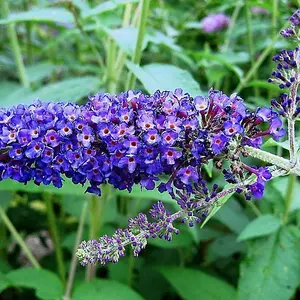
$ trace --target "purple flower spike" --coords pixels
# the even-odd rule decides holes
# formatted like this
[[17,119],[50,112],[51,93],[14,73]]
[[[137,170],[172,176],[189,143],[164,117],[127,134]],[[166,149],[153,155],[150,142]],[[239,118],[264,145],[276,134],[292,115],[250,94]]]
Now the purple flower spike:
[[[241,98],[235,94],[229,96],[219,91],[210,90],[208,95],[192,97],[181,89],[173,91],[157,91],[152,96],[132,91],[118,95],[96,94],[83,106],[67,103],[48,103],[36,102],[30,106],[20,105],[7,110],[0,110],[0,147],[5,155],[0,155],[0,179],[10,178],[23,182],[33,179],[36,184],[53,184],[59,188],[63,183],[62,176],[70,178],[74,184],[89,183],[88,192],[100,193],[100,186],[105,183],[111,183],[115,188],[131,190],[133,185],[138,183],[146,189],[154,189],[161,176],[167,176],[169,179],[167,183],[159,185],[159,192],[167,191],[175,199],[177,190],[193,192],[201,179],[200,168],[204,163],[229,152],[231,143],[259,147],[262,142],[262,137],[272,135],[277,138],[283,135],[282,125],[277,113],[263,107],[255,113],[249,112]],[[264,122],[271,122],[270,128],[264,132],[258,126]],[[209,201],[208,187],[200,187],[204,197]],[[288,98],[282,101],[282,107],[289,103]]]

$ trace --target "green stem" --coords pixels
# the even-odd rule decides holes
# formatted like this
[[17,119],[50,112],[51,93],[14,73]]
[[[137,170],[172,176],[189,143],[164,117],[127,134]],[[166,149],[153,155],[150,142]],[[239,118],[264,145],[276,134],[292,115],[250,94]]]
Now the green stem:
[[228,50],[230,44],[232,33],[236,23],[238,16],[243,5],[243,2],[241,1],[237,1],[236,4],[234,11],[231,17],[231,21],[227,31],[226,34],[226,39],[224,43],[223,52],[229,51]]
[[[258,70],[261,65],[267,56],[269,55],[278,39],[279,39],[281,35],[278,33],[277,35],[268,47],[264,49],[264,50],[259,57],[255,63],[248,72],[244,79],[244,80],[241,81],[237,87],[236,86],[235,92],[238,93],[243,89],[248,82]],[[283,28],[286,28],[289,24],[289,22],[287,22],[284,26]]]
[[89,36],[84,30],[81,22],[80,17],[76,11],[76,9],[73,4],[74,3],[70,3],[70,10],[73,15],[73,17],[75,21],[76,26],[80,32],[87,42],[96,59],[98,63],[101,68],[104,68],[104,63],[101,55],[94,43],[92,39]]
[[278,0],[273,0],[272,18],[272,36],[273,40],[276,39],[277,33],[278,14]]
[[[5,226],[0,226],[0,238],[1,242],[0,253],[0,257],[1,257],[6,260],[7,259],[7,255],[6,251],[8,243],[7,234],[7,230]],[[0,225],[2,224],[1,222]]]
[[[32,26],[31,22],[26,22],[26,39],[27,55],[28,63],[31,64],[32,64],[33,60],[32,51],[32,45],[31,38]],[[24,9],[27,11],[29,10],[29,0],[23,0]]]
[[289,213],[291,206],[293,198],[294,191],[296,183],[297,178],[295,174],[291,174],[288,178],[288,182],[286,194],[285,199],[285,212],[283,216],[282,220],[284,224],[287,222]]
[[63,283],[65,284],[65,279],[66,281],[65,274],[65,267],[64,263],[62,247],[61,246],[60,239],[57,227],[56,220],[53,207],[53,203],[52,198],[50,194],[46,194],[45,193],[44,198],[47,208],[47,212],[49,227],[50,232],[54,241],[56,258],[57,266],[59,275]]
[[14,226],[11,222],[2,206],[0,204],[0,216],[4,223],[23,251],[27,257],[28,259],[35,268],[40,269],[41,267],[37,260],[36,259],[33,255],[25,242]]
[[271,153],[255,148],[249,146],[245,146],[245,150],[246,150],[248,155],[254,158],[256,158],[268,163],[269,163],[282,169],[286,171],[286,175],[288,173],[295,174],[299,176],[300,176],[300,166],[299,164],[295,165],[291,164],[292,163],[288,160],[282,157],[277,156]]
[[[30,84],[28,79],[23,61],[21,51],[16,32],[15,25],[13,24],[7,24],[7,32],[10,42],[18,72],[20,82],[25,88],[29,88]],[[2,13],[4,17],[8,17],[10,13],[9,8],[8,2],[7,0],[3,0],[1,1],[2,5]]]
[[87,208],[87,202],[85,201],[82,208],[81,214],[77,231],[73,254],[70,267],[66,289],[65,294],[63,299],[66,300],[71,300],[71,293],[73,285],[75,273],[76,273],[76,269],[78,260],[77,259],[76,252],[80,243],[82,239],[83,231]]
[[[127,54],[123,51],[120,48],[116,59],[115,68],[115,72],[116,82],[118,82],[122,72],[125,65],[126,59]],[[126,28],[130,25],[131,13],[133,7],[132,3],[128,3],[125,8],[122,25],[122,28]],[[136,26],[136,24],[133,24],[133,26]]]
[[[246,0],[245,6],[246,18],[247,30],[248,44],[248,48],[250,56],[251,62],[251,66],[252,68],[255,63],[255,54],[253,42],[252,25],[252,20],[250,8],[248,2],[248,0]],[[257,98],[259,95],[259,91],[258,87],[254,87],[254,93]],[[254,74],[254,79],[257,79],[257,73]]]
[[107,88],[108,92],[112,94],[116,93],[116,83],[115,72],[116,52],[116,44],[114,40],[110,37],[108,37],[107,57]]
[[[277,32],[278,14],[278,0],[273,0],[272,15],[272,39],[273,41],[276,37],[278,32]],[[270,90],[268,90],[268,97],[269,99],[272,98],[272,91]],[[272,66],[273,62],[272,58],[274,55],[274,51],[272,51],[272,54],[270,58],[270,63]]]
[[[102,187],[102,195],[101,197],[93,196],[90,198],[88,203],[90,220],[90,231],[89,238],[92,239],[97,239],[100,234],[100,231],[103,224],[103,216],[106,206],[106,205],[111,198],[112,192],[112,188],[110,185],[106,185]],[[87,268],[85,280],[90,281],[94,279],[96,274],[96,266],[94,265],[89,264]]]
[[[128,286],[130,286],[131,288],[133,281],[133,274],[135,262],[134,259],[133,251],[130,251],[130,254],[128,264]],[[137,198],[135,201],[135,205],[132,212],[131,213],[129,207],[127,207],[127,212],[129,213],[130,211],[130,215],[136,215],[136,211],[137,212],[140,205],[140,202],[141,198]],[[130,203],[131,202],[127,200],[127,204],[129,205]]]
[[[142,0],[141,15],[139,20],[137,40],[135,50],[132,61],[135,64],[139,65],[140,63],[141,58],[142,54],[142,48],[146,29],[146,25],[149,11],[150,3],[151,0]],[[133,89],[134,89],[135,85],[135,77],[132,72],[129,72],[126,84],[126,90]]]
[[248,201],[246,200],[247,205],[250,207],[256,216],[261,216],[262,214],[258,207],[255,205],[253,201]]

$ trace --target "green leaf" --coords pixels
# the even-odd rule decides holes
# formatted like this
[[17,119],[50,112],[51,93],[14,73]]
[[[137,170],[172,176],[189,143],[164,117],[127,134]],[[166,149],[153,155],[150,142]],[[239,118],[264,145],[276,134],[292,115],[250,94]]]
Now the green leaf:
[[206,254],[205,260],[208,264],[209,263],[213,262],[219,258],[224,258],[229,257],[236,253],[238,253],[245,250],[243,249],[245,248],[243,243],[238,243],[236,239],[236,235],[234,234],[228,234],[216,238],[212,243],[210,243],[207,249]]
[[26,72],[28,76],[30,82],[33,82],[40,81],[48,77],[56,70],[56,66],[54,64],[47,62],[42,62],[29,66],[26,67]]
[[214,217],[214,218],[218,220],[227,226],[231,231],[236,233],[239,234],[245,227],[248,224],[249,220],[243,208],[240,204],[239,202],[234,199],[225,204],[218,212]]
[[198,270],[190,269],[186,268],[172,267],[163,267],[159,270],[183,299],[192,300],[198,299],[205,300],[214,300],[218,299],[227,300],[231,300],[235,299],[236,295],[236,291],[232,286],[225,282],[215,277]]
[[242,231],[238,237],[238,240],[241,241],[251,239],[257,237],[265,236],[277,231],[281,224],[280,219],[279,219],[272,215],[262,215],[257,218],[247,225],[245,229]]
[[[150,35],[147,36],[147,39],[154,44],[160,45],[160,44],[164,45],[169,48],[175,51],[181,51],[181,47],[177,45],[176,44],[175,39],[171,37],[166,35],[163,33],[159,31],[153,31],[155,32],[151,32]],[[182,53],[183,55],[183,52]]]
[[283,227],[278,231],[267,237],[260,238],[250,243],[247,257],[241,265],[240,272],[240,278],[238,286],[238,300],[268,300],[272,299],[281,300],[290,300],[300,282],[300,249],[299,236],[294,231],[295,227]]
[[[289,150],[290,146],[289,147],[289,142],[290,141],[286,140],[282,142],[278,142],[271,138],[270,138],[263,144],[263,148],[273,147],[274,146],[278,146],[283,148],[287,150]],[[300,137],[297,137],[295,140],[296,151],[298,151],[300,148]]]
[[136,3],[140,1],[138,0],[114,0],[110,1],[106,1],[88,10],[83,11],[82,16],[83,19],[86,19],[115,9],[120,5],[124,5],[130,3]]
[[210,177],[208,178],[212,178],[213,166],[213,160],[211,160],[207,163],[209,164],[204,164],[204,168],[207,173],[207,175]]
[[2,102],[6,100],[4,99],[9,96],[11,93],[13,91],[21,88],[21,85],[15,82],[9,81],[1,81],[0,84],[0,104],[2,107]]
[[[1,199],[0,204],[4,210],[6,210],[8,206],[10,201],[11,201],[13,197],[13,193],[8,191],[2,191],[1,194]],[[1,220],[0,222],[1,224]]]
[[[201,226],[202,229],[206,223],[216,214],[219,210],[230,198],[234,193],[234,192],[231,193],[219,199],[218,200],[216,204],[213,207],[204,221]],[[232,186],[228,184],[229,185],[226,185],[223,191],[224,191],[230,188]]]
[[71,180],[66,178],[63,184],[63,187],[59,189],[55,187],[52,185],[41,185],[39,186],[35,184],[31,181],[32,182],[29,182],[25,185],[22,183],[15,181],[11,179],[6,179],[5,181],[1,181],[0,184],[0,191],[8,191],[13,192],[20,191],[32,193],[38,193],[47,192],[55,194],[66,195],[80,195],[80,196],[84,195],[86,188],[81,186],[82,185],[77,185],[73,184]]
[[59,82],[46,85],[39,89],[33,92],[29,89],[22,88],[18,90],[11,93],[1,104],[2,107],[10,107],[14,105],[21,104],[31,104],[36,99],[40,99],[41,101],[64,102],[76,102],[82,98],[97,91],[99,87],[99,80],[97,77],[89,76],[85,76],[83,77],[70,79],[66,79]]
[[50,8],[46,8],[32,9],[28,11],[22,12],[11,13],[8,18],[0,20],[0,24],[7,24],[21,22],[29,22],[27,21],[36,22],[55,22],[57,26],[58,25],[64,23],[73,23],[73,16],[70,12],[65,9],[57,7],[54,7]]
[[262,80],[253,80],[247,84],[247,87],[257,87],[262,88],[279,93],[282,93],[282,89],[280,89],[277,85],[266,82],[268,81]]
[[[231,52],[225,53],[218,53],[214,54],[214,53],[201,52],[197,52],[193,54],[198,60],[203,59],[204,59],[208,60],[210,65],[213,62],[220,64],[227,68],[229,70],[236,74],[239,79],[241,79],[243,75],[243,71],[235,64],[243,63],[247,62],[249,59],[249,55],[243,52],[241,53],[235,53]],[[199,61],[199,66],[203,66],[203,62]]]
[[93,300],[101,298],[109,300],[122,300],[126,299],[135,300],[142,300],[143,298],[133,290],[126,285],[112,280],[97,279],[90,282],[85,282],[77,286],[76,287],[74,292],[72,296],[72,300]]
[[10,286],[11,286],[11,284],[7,277],[6,276],[6,275],[1,272],[0,273],[0,294],[6,289]]
[[136,65],[129,61],[127,61],[126,65],[133,74],[141,81],[145,88],[149,93],[153,93],[157,90],[169,90],[173,91],[177,88],[182,88],[192,96],[201,95],[202,93],[200,89],[199,85],[193,78],[189,72],[172,65],[155,63],[146,65],[142,67]]
[[88,1],[89,0],[72,0],[73,4],[82,11],[89,10],[90,8]]
[[22,268],[20,269],[14,270],[10,272],[6,275],[7,279],[11,282],[11,285],[18,287],[31,288],[36,290],[36,296],[44,300],[52,300],[60,299],[63,295],[63,286],[57,275],[54,273],[44,269]]
[[[0,191],[7,191],[12,192],[21,191],[31,193],[40,193],[47,192],[64,196],[70,196],[70,194],[73,198],[75,204],[78,198],[78,202],[82,203],[82,198],[88,185],[82,186],[78,184],[73,184],[71,180],[67,178],[64,178],[63,187],[58,189],[52,185],[42,185],[38,186],[31,181],[25,185],[22,183],[9,179],[0,182]],[[140,198],[152,200],[160,200],[166,202],[174,203],[174,202],[168,193],[160,193],[157,189],[149,191],[145,189],[141,190],[140,185],[134,185],[130,194],[127,190],[115,190],[117,196],[125,196],[133,198]],[[72,201],[67,200],[70,198],[65,198],[62,203],[70,203],[70,205],[65,204],[73,211],[77,211],[76,216],[79,217],[80,215],[81,208],[75,208],[77,206],[72,207]],[[79,195],[81,197],[74,197]]]
[[[223,235],[223,232],[221,231],[216,230],[207,226],[206,227],[198,230],[197,235],[199,241],[207,241],[212,240]],[[194,228],[196,228],[195,226]]]
[[[252,33],[256,34],[264,32],[268,32],[270,28],[270,22],[266,21],[264,22],[261,20],[257,21],[253,21],[251,27]],[[235,28],[232,33],[232,38],[237,38],[246,34],[247,34],[247,27],[245,23],[240,22],[240,23],[235,26]]]
[[[1,257],[0,258],[0,278],[1,276],[1,272],[4,273],[5,273],[9,272],[12,268],[6,260],[5,258]],[[1,243],[0,241],[0,244],[2,247]],[[6,244],[5,246],[7,246]],[[0,280],[1,282],[1,278]],[[0,289],[1,290],[1,287]],[[1,291],[0,292],[1,294]]]
[[[104,29],[108,35],[109,34],[112,37],[120,48],[126,53],[131,56],[134,52],[137,39],[138,32],[137,28],[128,27],[130,28],[109,29]],[[144,50],[146,47],[148,43],[149,39],[147,33],[143,41],[142,49]]]
[[[280,193],[283,198],[285,199],[287,191],[288,185],[288,178],[286,177],[280,177],[272,180],[272,182],[276,187]],[[291,206],[290,210],[292,211],[300,208],[300,196],[299,198],[300,192],[300,182],[297,180],[295,184],[295,186],[293,190],[292,197]]]

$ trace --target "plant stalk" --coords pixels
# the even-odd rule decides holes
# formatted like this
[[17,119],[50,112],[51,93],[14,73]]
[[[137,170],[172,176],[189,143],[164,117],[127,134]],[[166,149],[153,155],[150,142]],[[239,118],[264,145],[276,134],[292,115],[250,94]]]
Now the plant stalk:
[[[28,88],[30,87],[30,83],[28,78],[26,72],[24,64],[18,39],[16,31],[15,26],[14,24],[7,24],[7,33],[10,41],[11,47],[18,72],[19,79],[24,88]],[[3,0],[1,1],[2,13],[3,17],[8,17],[10,14],[9,5],[7,0]]]
[[289,160],[286,159],[273,154],[259,149],[248,146],[245,146],[248,155],[254,158],[256,158],[276,166],[286,171],[286,174],[290,173],[293,174],[300,176],[300,167],[297,163],[297,165],[292,165]]
[[[102,219],[104,206],[103,200],[104,202],[106,197],[106,192],[104,189],[101,197],[93,196],[91,196],[89,200],[88,205],[90,220],[90,227],[89,238],[92,239],[97,239],[100,233],[102,223]],[[94,279],[96,275],[96,266],[92,265],[88,265],[88,266],[85,279],[86,281],[90,281]]]
[[285,224],[287,221],[293,199],[293,196],[297,178],[295,174],[291,174],[288,178],[288,182],[286,194],[285,199],[285,212],[282,219],[282,222]]
[[107,86],[108,92],[112,94],[116,93],[116,84],[115,71],[116,51],[116,44],[114,40],[110,37],[108,37],[107,57]]
[[[253,41],[252,26],[252,18],[250,9],[249,5],[248,0],[246,0],[245,7],[246,19],[247,29],[248,47],[249,52],[251,61],[251,67],[253,67],[255,63],[255,54]],[[259,91],[258,87],[254,87],[254,93],[256,97],[259,97]],[[257,73],[256,73],[253,75],[254,79],[257,79]]]
[[[152,0],[142,0],[141,15],[139,21],[138,29],[138,33],[136,45],[132,61],[135,64],[139,65],[141,60],[143,43],[146,29],[146,25],[149,12],[150,2]],[[129,72],[126,84],[126,90],[133,89],[134,89],[136,79],[132,72]]]
[[228,29],[226,33],[226,39],[224,43],[223,52],[229,51],[228,50],[230,44],[232,33],[236,23],[238,16],[243,5],[243,2],[241,1],[237,1],[236,4],[235,8],[231,17],[231,20]]
[[5,211],[1,205],[0,206],[0,216],[3,221],[5,225],[8,229],[20,247],[23,251],[30,262],[35,268],[40,269],[41,267],[40,265],[23,239],[14,226],[8,217]]
[[289,114],[287,119],[288,123],[288,135],[290,150],[289,148],[290,154],[290,161],[292,165],[296,165],[297,163],[297,153],[295,137],[295,125],[294,114],[296,110],[296,102],[297,92],[299,84],[299,76],[297,72],[295,78],[296,78],[295,82],[292,85],[290,89],[290,93],[289,97],[292,101],[290,107]]
[[52,198],[50,194],[45,194],[44,196],[44,200],[46,204],[47,208],[47,214],[49,226],[49,229],[54,242],[57,266],[59,275],[63,283],[64,285],[66,281],[65,275],[66,275],[62,248],[61,245],[59,234],[57,227],[56,220],[53,207],[53,203]]
[[66,300],[71,300],[71,293],[73,285],[75,273],[76,273],[76,269],[78,261],[77,262],[76,249],[77,251],[79,245],[82,238],[87,208],[87,202],[85,201],[82,208],[81,214],[77,231],[75,244],[71,262],[66,289],[65,294],[63,299]]
[[73,15],[73,17],[75,21],[76,26],[80,32],[87,42],[96,59],[98,63],[101,68],[104,68],[104,63],[101,55],[94,43],[93,41],[85,31],[83,28],[80,18],[80,17],[76,11],[76,9],[73,4],[74,3],[70,3],[70,10]]

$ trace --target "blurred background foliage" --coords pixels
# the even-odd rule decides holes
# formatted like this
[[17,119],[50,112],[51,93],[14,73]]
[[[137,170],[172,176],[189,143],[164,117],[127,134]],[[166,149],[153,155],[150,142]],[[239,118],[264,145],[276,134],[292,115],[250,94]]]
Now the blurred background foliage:
[[[128,218],[148,209],[155,200],[163,200],[172,210],[176,207],[169,196],[155,191],[142,191],[137,186],[131,194],[105,187],[101,199],[84,194],[85,188],[66,181],[62,189],[46,186],[24,185],[7,180],[0,184],[0,299],[152,299],[200,299],[205,300],[298,299],[300,279],[300,183],[294,176],[269,181],[264,199],[247,203],[240,195],[234,195],[202,229],[178,225],[182,233],[171,242],[150,239],[150,244],[137,260],[130,253],[117,264],[109,264],[105,267],[85,268],[79,267],[74,254],[78,240],[98,237],[105,233],[111,234],[116,228],[126,226]],[[158,89],[172,90],[180,86],[193,96],[206,94],[210,88],[220,89],[229,94],[238,91],[251,108],[269,104],[270,99],[279,95],[279,88],[266,82],[273,69],[272,55],[281,49],[294,47],[279,37],[278,32],[298,5],[297,1],[260,0],[151,0],[109,0],[105,1],[91,0],[1,0],[0,37],[0,107],[9,107],[20,103],[27,104],[38,98],[44,101],[62,101],[85,103],[88,95],[98,92],[118,93],[132,87],[151,94]],[[211,13],[221,12],[231,17],[231,25],[223,31],[207,34],[201,30],[200,20]],[[286,144],[267,141],[264,148],[286,156]],[[222,175],[212,167],[207,169],[207,180],[223,185]],[[253,13],[253,6],[265,9],[263,14]],[[294,198],[289,212],[286,207],[287,198]],[[144,25],[146,29],[143,41],[138,29]],[[149,11],[142,5],[149,2]]]

